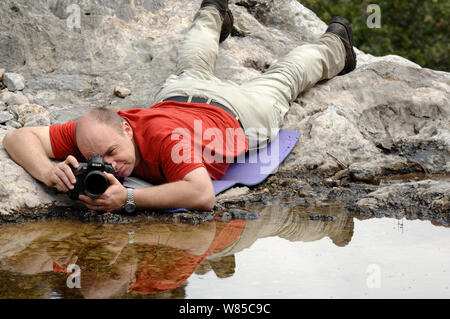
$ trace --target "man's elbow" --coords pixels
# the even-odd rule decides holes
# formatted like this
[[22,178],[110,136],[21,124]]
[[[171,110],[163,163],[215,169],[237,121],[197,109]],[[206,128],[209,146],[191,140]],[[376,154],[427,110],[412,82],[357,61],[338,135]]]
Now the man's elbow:
[[189,194],[186,199],[191,203],[189,208],[192,209],[204,211],[210,211],[214,209],[215,203],[215,192],[211,180],[207,171],[203,166],[199,168],[195,169],[186,175],[184,179],[188,184],[187,190]]
[[7,151],[10,144],[12,137],[14,133],[14,131],[10,131],[12,132],[8,132],[4,137],[2,143],[3,148]]
[[215,205],[215,196],[213,192],[212,194],[210,194],[202,196],[200,201],[199,201],[197,209],[203,211],[212,211]]

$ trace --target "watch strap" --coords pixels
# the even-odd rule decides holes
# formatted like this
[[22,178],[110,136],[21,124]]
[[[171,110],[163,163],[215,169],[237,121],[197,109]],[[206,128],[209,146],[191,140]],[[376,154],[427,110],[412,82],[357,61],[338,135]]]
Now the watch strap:
[[128,212],[134,212],[136,208],[136,205],[134,201],[134,189],[130,188],[127,188],[127,199],[125,204],[123,207],[124,210]]
[[134,199],[134,193],[132,188],[127,188],[127,200],[126,202],[128,203],[135,204]]

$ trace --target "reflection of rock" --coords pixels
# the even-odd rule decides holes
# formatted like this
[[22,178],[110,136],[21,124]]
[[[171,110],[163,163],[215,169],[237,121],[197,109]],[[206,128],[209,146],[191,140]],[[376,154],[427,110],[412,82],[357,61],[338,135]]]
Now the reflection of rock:
[[229,256],[224,256],[220,258],[208,260],[209,263],[216,276],[219,278],[227,278],[232,276],[235,272],[236,263],[234,255],[227,255]]

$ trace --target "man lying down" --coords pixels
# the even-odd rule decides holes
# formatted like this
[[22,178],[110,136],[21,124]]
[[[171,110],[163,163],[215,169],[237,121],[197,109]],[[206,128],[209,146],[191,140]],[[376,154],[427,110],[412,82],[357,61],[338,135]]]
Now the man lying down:
[[[325,33],[315,42],[297,47],[275,63],[264,73],[239,85],[213,76],[220,43],[230,35],[233,24],[233,15],[229,9],[227,0],[204,0],[178,52],[176,70],[167,80],[155,96],[155,103],[149,109],[135,109],[115,112],[105,108],[96,108],[89,111],[76,121],[44,127],[26,127],[8,133],[3,140],[3,145],[12,158],[36,179],[51,187],[57,186],[80,200],[90,209],[109,212],[121,210],[132,212],[137,208],[162,209],[185,208],[195,210],[211,210],[215,204],[215,196],[212,181],[221,178],[235,158],[248,151],[265,145],[276,135],[291,104],[303,90],[311,87],[319,81],[350,72],[357,66],[350,23],[345,18],[337,17],[332,19]],[[145,180],[156,186],[136,189],[126,188],[117,179],[131,175]],[[85,186],[77,182],[77,176],[84,176]],[[90,174],[95,168],[101,168],[101,174]],[[50,159],[56,159],[62,161],[55,165]],[[86,182],[88,176],[94,187]]]

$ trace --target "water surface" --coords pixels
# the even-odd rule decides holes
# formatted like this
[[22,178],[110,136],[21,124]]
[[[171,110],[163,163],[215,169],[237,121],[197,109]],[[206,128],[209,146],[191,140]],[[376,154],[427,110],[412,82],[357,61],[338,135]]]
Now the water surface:
[[379,219],[359,220],[348,215],[338,207],[307,209],[300,207],[288,207],[279,202],[267,207],[254,207],[262,216],[257,220],[210,221],[200,225],[168,224],[147,221],[119,225],[88,223],[64,220],[58,220],[0,226],[0,298],[368,298],[450,298],[450,229],[444,226],[434,225],[428,221],[383,218]]

